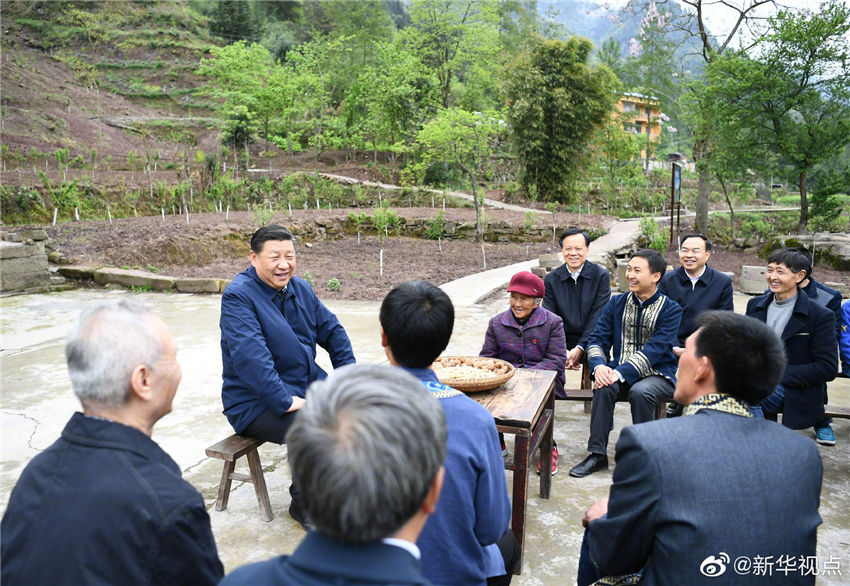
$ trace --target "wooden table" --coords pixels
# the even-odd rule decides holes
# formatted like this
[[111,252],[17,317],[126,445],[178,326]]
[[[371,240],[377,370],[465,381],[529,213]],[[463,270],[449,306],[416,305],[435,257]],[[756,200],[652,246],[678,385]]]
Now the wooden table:
[[519,543],[520,555],[514,570],[514,574],[520,574],[522,569],[525,535],[525,521],[527,505],[529,474],[535,450],[539,447],[542,472],[540,476],[540,497],[548,499],[550,494],[554,415],[554,383],[556,375],[555,371],[517,369],[515,375],[506,383],[494,390],[468,394],[493,415],[499,432],[515,435],[514,454],[505,459],[505,469],[513,471],[512,529]]

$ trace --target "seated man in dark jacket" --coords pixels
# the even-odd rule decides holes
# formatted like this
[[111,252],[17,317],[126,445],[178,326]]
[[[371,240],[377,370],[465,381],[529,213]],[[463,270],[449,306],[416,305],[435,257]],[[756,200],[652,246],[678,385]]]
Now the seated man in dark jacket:
[[[685,340],[696,330],[695,320],[700,313],[706,310],[734,310],[732,282],[728,275],[717,271],[707,265],[712,253],[712,242],[700,234],[688,234],[681,238],[679,250],[680,267],[667,273],[663,276],[658,288],[661,293],[679,304],[683,311],[682,318],[677,335],[678,340],[672,351],[678,357],[684,353]],[[683,407],[674,401],[667,407],[667,417],[679,416]]]
[[[782,424],[795,430],[814,427],[816,440],[827,445],[836,443],[829,423],[824,418],[824,402],[828,382],[834,379],[838,372],[837,347],[835,333],[834,314],[803,292],[800,286],[807,276],[809,257],[797,248],[783,248],[774,251],[769,255],[766,278],[771,292],[750,300],[747,305],[746,314],[767,323],[780,337],[785,347],[788,363],[777,388],[754,409],[754,415],[783,413]],[[827,429],[832,438],[831,442],[822,437]]]
[[1,583],[6,584],[132,584],[195,585],[216,584],[223,574],[206,509],[199,493],[182,478],[180,467],[150,438],[155,423],[169,412],[182,375],[173,339],[165,324],[136,301],[125,299],[96,304],[82,312],[66,343],[66,355],[72,386],[84,409],[73,415],[57,441],[28,464],[12,492],[2,523]]
[[310,388],[310,397],[288,434],[288,454],[294,480],[303,490],[304,505],[317,530],[309,532],[293,554],[238,568],[221,583],[228,586],[249,585],[417,585],[427,584],[420,571],[419,550],[415,543],[430,513],[434,511],[444,478],[442,464],[446,456],[446,424],[441,405],[416,379],[401,370],[382,366],[348,366],[334,372],[327,380],[314,383]]
[[[355,361],[348,336],[336,317],[319,300],[308,282],[294,276],[296,261],[295,238],[290,231],[280,225],[269,225],[257,230],[251,238],[250,267],[235,277],[222,295],[220,324],[223,374],[222,399],[225,414],[236,433],[275,443],[282,444],[297,410],[303,405],[307,387],[311,382],[328,376],[315,361],[317,344],[326,349],[335,368]],[[303,511],[298,493],[293,485],[290,489],[292,500],[289,511],[293,518],[307,528],[310,522]]]

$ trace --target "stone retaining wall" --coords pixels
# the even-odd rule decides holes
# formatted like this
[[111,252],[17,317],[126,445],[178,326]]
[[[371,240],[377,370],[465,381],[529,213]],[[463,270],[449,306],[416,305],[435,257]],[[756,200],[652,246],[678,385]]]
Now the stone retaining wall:
[[50,276],[45,244],[48,237],[45,230],[31,230],[14,233],[3,233],[0,242],[0,292],[6,293],[17,292],[31,292],[48,291],[50,283]]
[[207,278],[178,278],[137,270],[130,270],[107,267],[70,265],[59,268],[59,273],[64,277],[77,280],[89,280],[105,286],[118,286],[126,288],[135,288],[159,291],[175,291],[183,293],[199,293],[218,294],[224,291],[230,281],[225,279]]

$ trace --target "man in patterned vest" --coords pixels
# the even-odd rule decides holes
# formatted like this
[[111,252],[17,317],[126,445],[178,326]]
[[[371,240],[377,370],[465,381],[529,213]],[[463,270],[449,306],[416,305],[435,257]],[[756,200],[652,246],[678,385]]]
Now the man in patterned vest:
[[641,249],[632,254],[626,270],[629,292],[614,297],[607,303],[588,342],[588,361],[594,381],[588,450],[591,454],[569,471],[572,477],[583,477],[608,467],[607,451],[608,437],[613,426],[613,414],[616,400],[628,400],[631,406],[632,420],[635,424],[653,420],[657,401],[671,399],[674,391],[677,361],[672,349],[675,344],[683,310],[678,304],[660,293],[657,286],[667,267],[667,262],[659,252],[648,249]]

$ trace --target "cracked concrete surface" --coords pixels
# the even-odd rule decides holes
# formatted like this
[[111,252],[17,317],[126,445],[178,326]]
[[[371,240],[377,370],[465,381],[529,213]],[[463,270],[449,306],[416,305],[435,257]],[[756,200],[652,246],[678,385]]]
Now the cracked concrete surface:
[[[269,523],[262,522],[253,487],[235,481],[227,511],[215,511],[213,506],[221,473],[221,461],[205,458],[204,449],[232,432],[220,408],[221,371],[218,324],[220,297],[183,294],[147,294],[136,295],[165,319],[174,334],[184,375],[174,403],[174,412],[161,420],[154,430],[154,439],[175,459],[186,477],[201,493],[209,509],[220,557],[228,571],[245,563],[292,551],[304,533],[287,515],[289,476],[285,446],[266,444],[259,449],[275,518]],[[71,391],[64,361],[64,337],[79,307],[96,300],[120,296],[125,292],[91,290],[1,298],[0,303],[0,397],[0,511],[5,510],[10,491],[27,462],[57,438],[69,417],[79,406]],[[536,475],[530,479],[524,573],[512,584],[553,586],[574,583],[581,536],[580,520],[584,510],[598,498],[606,495],[611,481],[611,470],[582,479],[569,478],[567,470],[584,457],[589,421],[579,403],[559,402],[556,407],[555,437],[560,451],[560,472],[553,479],[551,500],[539,499]],[[818,532],[821,563],[832,555],[840,558],[843,576],[819,577],[818,584],[846,584],[850,565],[850,420],[836,420],[837,447],[820,447],[825,471],[820,513],[825,521]],[[350,336],[359,362],[385,363],[378,337],[378,303],[334,302],[328,304],[339,316]],[[486,306],[460,304],[449,354],[478,354],[489,317],[505,308],[505,298]],[[850,405],[850,381],[842,379],[830,385],[831,402]],[[626,405],[616,409],[609,457],[622,427],[630,422]],[[742,312],[747,298],[736,294],[736,307]],[[330,366],[326,355],[320,352],[322,366]],[[240,461],[240,471],[247,471],[247,463]],[[577,386],[577,378],[567,383]]]

